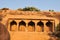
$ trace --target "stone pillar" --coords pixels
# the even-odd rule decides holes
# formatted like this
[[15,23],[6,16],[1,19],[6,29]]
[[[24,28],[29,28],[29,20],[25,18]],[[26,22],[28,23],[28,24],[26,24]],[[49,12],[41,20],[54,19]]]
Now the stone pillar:
[[28,23],[26,21],[26,28],[25,29],[27,33],[28,31]]
[[17,22],[17,31],[19,31],[19,22]]
[[48,29],[46,25],[47,21],[43,21],[44,23],[44,32],[47,32],[48,30]]
[[52,27],[52,32],[56,31],[55,30],[55,21],[52,21],[53,26]]
[[36,27],[37,29],[37,23],[35,23],[35,32],[37,32]]
[[8,20],[8,31],[10,31],[10,22]]

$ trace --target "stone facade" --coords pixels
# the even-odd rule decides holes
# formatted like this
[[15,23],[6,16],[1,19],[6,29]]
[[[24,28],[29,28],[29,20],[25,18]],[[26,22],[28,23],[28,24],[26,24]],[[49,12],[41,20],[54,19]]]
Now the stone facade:
[[[54,32],[55,30],[56,25],[60,22],[59,21],[57,18],[49,16],[51,15],[55,15],[57,14],[53,14],[56,12],[51,12],[37,11],[25,11],[11,10],[5,10],[7,11],[3,10],[4,11],[0,12],[0,16],[1,14],[3,18],[2,22],[5,26],[6,25],[7,28],[10,33],[11,39],[12,40],[49,40],[50,37],[48,35],[49,32]],[[48,16],[48,17],[47,18],[47,16]]]

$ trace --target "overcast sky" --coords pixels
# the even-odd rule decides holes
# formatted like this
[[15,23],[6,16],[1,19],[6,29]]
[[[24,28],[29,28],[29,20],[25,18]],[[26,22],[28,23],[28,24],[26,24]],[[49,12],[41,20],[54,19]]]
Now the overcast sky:
[[0,8],[2,8],[6,7],[11,9],[15,9],[22,8],[29,6],[33,6],[38,8],[42,10],[47,10],[52,9],[56,11],[60,11],[60,0],[0,0]]

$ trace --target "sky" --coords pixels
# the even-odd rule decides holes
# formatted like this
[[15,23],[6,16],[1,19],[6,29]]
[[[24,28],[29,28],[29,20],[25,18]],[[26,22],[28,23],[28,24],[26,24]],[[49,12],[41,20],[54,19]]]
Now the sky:
[[41,10],[49,10],[50,9],[51,10],[60,11],[60,0],[0,0],[0,8],[6,8],[4,7],[9,8],[15,10],[15,9],[22,8],[30,6],[31,7],[32,6],[37,8]]

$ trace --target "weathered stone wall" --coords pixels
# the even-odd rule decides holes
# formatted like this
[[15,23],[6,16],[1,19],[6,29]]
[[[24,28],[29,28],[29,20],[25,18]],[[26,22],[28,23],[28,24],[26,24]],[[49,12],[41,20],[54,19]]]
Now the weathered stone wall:
[[13,32],[10,32],[11,38],[11,40],[49,40],[50,39],[50,35],[49,37],[48,33],[38,32],[17,32],[19,31],[15,32],[11,31]]

